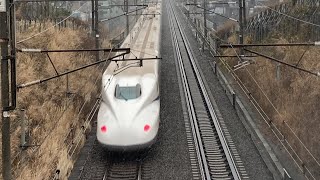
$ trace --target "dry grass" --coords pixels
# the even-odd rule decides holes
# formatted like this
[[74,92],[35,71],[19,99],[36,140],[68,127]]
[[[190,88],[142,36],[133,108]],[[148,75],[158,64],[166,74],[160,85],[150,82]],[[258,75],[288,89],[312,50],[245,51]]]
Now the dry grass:
[[[69,75],[69,89],[73,94],[67,98],[66,91],[66,76],[42,84],[22,89],[18,92],[18,108],[22,108],[26,109],[26,113],[30,138],[28,144],[39,145],[41,146],[31,147],[26,150],[26,156],[28,160],[20,162],[20,156],[18,156],[20,151],[19,144],[21,129],[18,124],[20,123],[20,118],[14,118],[12,121],[12,157],[18,157],[13,162],[14,176],[18,179],[52,179],[54,173],[56,169],[60,169],[61,173],[60,178],[65,179],[70,172],[74,160],[70,158],[67,152],[67,147],[79,130],[83,123],[93,103],[96,100],[100,85],[99,82],[94,84],[96,79],[101,75],[101,70],[97,67],[91,67]],[[87,32],[81,29],[73,30],[69,28],[64,28],[61,30],[53,29],[25,43],[18,45],[20,47],[51,49],[77,49],[92,48],[94,44],[92,39],[87,34]],[[17,61],[18,78],[18,84],[32,81],[41,78],[45,78],[55,75],[54,69],[45,54],[19,53]],[[95,61],[93,54],[87,53],[50,53],[50,56],[57,69],[60,73]],[[33,27],[23,33],[18,35],[18,39],[23,39],[38,32],[38,27]],[[78,115],[81,105],[86,101],[88,102],[78,118]],[[72,129],[71,135],[67,133]],[[108,41],[103,43],[108,46]],[[64,139],[67,137],[72,139]]]
[[[320,129],[319,123],[320,117],[320,102],[320,90],[319,92],[320,85],[319,78],[284,65],[280,65],[280,79],[277,79],[276,72],[277,63],[261,57],[255,58],[255,63],[237,71],[237,73],[241,79],[246,85],[250,91],[272,120],[286,137],[289,142],[302,159],[309,169],[318,177],[319,168],[300,142],[283,122],[286,122],[316,158],[320,157],[320,136],[317,134]],[[259,48],[255,50],[283,61],[292,64],[297,64],[303,53],[307,50],[298,67],[315,72],[320,72],[320,64],[319,60],[320,49],[316,47],[286,47],[271,47],[269,48]],[[261,43],[277,43],[300,42],[304,42],[298,35],[285,40],[280,33],[276,33],[272,36],[268,37],[269,40]],[[223,53],[228,54],[234,54],[233,50],[228,49]],[[232,67],[239,60],[235,59],[229,63]],[[233,42],[236,40],[232,36],[229,40]],[[252,41],[249,37],[246,41]]]
[[233,21],[229,21],[231,20],[227,21],[226,24],[225,22],[223,26],[221,26],[218,28],[216,33],[214,34],[217,36],[222,39],[226,39],[230,36],[235,32],[236,23]]

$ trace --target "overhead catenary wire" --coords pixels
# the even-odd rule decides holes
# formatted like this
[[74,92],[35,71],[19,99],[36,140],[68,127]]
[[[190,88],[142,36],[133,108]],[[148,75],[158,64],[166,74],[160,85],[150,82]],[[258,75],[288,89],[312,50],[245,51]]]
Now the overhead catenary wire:
[[[111,77],[110,76],[106,83],[107,84],[104,84],[102,89],[101,90],[99,97],[103,96],[102,95],[102,91],[104,90],[107,90],[109,86],[110,85],[113,78],[115,76],[120,72],[126,69],[126,68],[136,64],[138,65],[138,63],[131,63],[126,66],[122,67],[117,67],[114,71]],[[77,148],[80,143],[82,135],[80,131],[75,139],[76,140],[76,144],[74,148],[73,146],[73,152],[71,146],[68,146],[68,155],[69,153],[71,157],[75,152]],[[85,132],[89,126],[88,126],[92,120],[94,116],[89,114],[85,122],[84,123],[84,129],[81,131]],[[94,109],[94,113],[97,110],[98,106],[97,107],[93,107],[91,111]],[[100,98],[97,100],[100,101]],[[73,143],[74,143],[73,141],[70,145]],[[157,56],[156,58],[158,59]],[[149,58],[152,59],[154,58]],[[145,54],[147,54],[146,52]]]
[[[100,94],[97,99],[94,105],[90,111],[90,112],[85,121],[83,127],[85,128],[81,130],[83,131],[82,132],[85,132],[88,126],[88,123],[87,123],[90,116],[92,116],[91,117],[89,121],[90,123],[91,121],[94,116],[93,116],[95,113],[99,104],[101,96],[101,91]],[[77,136],[73,139],[69,145],[67,145],[68,151],[68,155],[72,147],[71,146],[75,141],[78,141],[79,142],[76,144],[75,150],[77,148],[78,144],[80,141],[80,139],[78,140],[79,137],[81,137],[81,133],[80,131]],[[77,119],[79,119],[80,115],[83,110],[84,107],[87,102],[87,99],[82,105],[79,112],[77,116],[73,122],[72,124],[73,126]],[[71,131],[71,129],[66,135],[64,139],[64,141],[65,141],[67,137]],[[97,77],[95,84],[99,81],[97,80],[101,77]],[[101,76],[103,74],[104,68],[103,68],[101,72]],[[118,46],[118,44],[117,44],[112,47],[114,47]],[[110,82],[110,78],[111,78],[110,76],[109,80]],[[106,62],[105,67],[107,64]]]
[[217,13],[212,10],[208,10],[203,7],[202,7],[199,5],[196,6],[196,7],[204,10],[205,13],[205,11],[218,15],[219,16],[227,19],[235,22],[239,22],[239,21],[233,18],[228,17],[223,15],[219,13]]
[[[44,143],[49,136],[50,138],[50,136],[58,126],[55,126],[55,127],[51,129],[49,133],[47,133],[47,134],[42,141],[42,143],[38,145],[36,149],[32,151],[30,157],[33,157],[37,151],[38,150],[39,150]],[[68,109],[69,108],[65,108],[60,117],[59,119],[58,117],[57,123],[59,123],[62,118],[64,115],[64,114]],[[84,106],[87,102],[88,101],[87,98],[81,107],[81,109],[79,113],[78,114],[78,118],[80,113],[81,114],[82,111]],[[91,87],[94,88],[96,83],[97,83],[99,78],[98,76],[95,82],[94,86]],[[66,107],[70,107],[68,106],[70,105],[72,101],[70,100],[67,101],[69,102]],[[85,85],[86,87],[86,82],[84,85],[79,88],[80,91]],[[27,165],[26,165],[22,168],[22,172],[24,168],[25,169]],[[103,72],[103,69],[100,71]],[[107,56],[110,56],[110,52],[109,55]],[[91,92],[92,91],[88,92],[91,93]]]
[[[273,124],[269,117],[268,116],[252,95],[245,85],[242,81],[223,58],[220,57],[218,58],[226,68],[228,71],[236,81],[240,87],[249,99],[254,100],[255,103],[253,103],[254,107],[256,108],[263,119],[264,119],[268,126],[270,126],[269,122],[270,123]],[[304,170],[300,167],[301,163],[300,165],[296,160],[291,154],[287,148],[283,143],[280,137],[276,134],[272,128],[271,129],[272,131],[285,149],[286,150],[302,172],[304,172]],[[289,127],[290,130],[295,136],[307,151],[316,162],[319,165],[318,161],[304,144],[289,125],[285,122],[285,124]],[[206,39],[206,43],[210,48],[210,53],[214,56],[215,53],[219,53]],[[291,149],[297,157],[302,164],[304,162],[303,161],[292,147],[289,142],[285,139],[285,140]],[[193,22],[188,21],[188,24],[197,30],[202,36],[201,30],[200,33],[198,29],[198,27],[197,29]],[[309,173],[313,179],[315,179],[313,175],[310,171],[305,165],[304,167]],[[281,131],[274,125],[273,127],[282,135]],[[216,36],[219,39],[231,45],[232,47],[232,44]],[[260,110],[262,111],[269,120],[267,121],[264,116],[264,115],[261,114]],[[233,49],[237,55],[238,58],[240,58],[235,49]],[[252,75],[250,76],[254,78]],[[273,104],[272,104],[274,108],[275,108]],[[309,179],[308,177],[305,178]],[[261,89],[260,89],[260,90],[264,91]],[[278,113],[281,115],[279,112]]]
[[[33,157],[35,154],[40,148],[48,137],[52,134],[57,126],[51,129],[51,130],[45,137],[42,141],[42,143],[38,144],[31,154],[30,157]],[[82,105],[76,119],[79,119],[79,117],[81,113],[82,112],[84,107],[88,100],[86,99],[84,103]],[[64,115],[64,114],[68,109],[69,108],[65,108],[62,113],[60,117],[59,119],[58,117],[57,123],[59,123],[62,118]],[[112,49],[118,46],[121,42],[120,43],[115,45],[110,49],[107,59],[109,59],[109,57],[111,54]],[[97,83],[100,77],[101,76],[97,77],[95,81],[94,86],[91,87],[94,88],[96,83]],[[67,104],[66,107],[69,107],[70,103],[71,105],[72,100],[69,99]],[[108,61],[106,61],[105,64],[104,69],[103,67],[100,74],[102,75],[103,72],[105,67],[106,66]],[[84,85],[78,89],[80,90],[85,86],[86,86],[87,83],[84,83]],[[26,167],[26,164],[22,169],[21,173]],[[16,157],[18,158],[19,157],[19,153]],[[97,103],[99,100],[99,99],[95,102]],[[90,90],[89,94],[91,92]],[[21,162],[17,163],[20,164],[20,163]],[[22,152],[21,150],[20,153]]]
[[61,73],[57,75],[42,79],[35,80],[33,81],[18,85],[17,88],[19,89],[29,87],[34,85],[43,83],[51,80],[54,79],[70,74],[84,69],[87,68],[97,65],[104,62],[112,61],[114,58],[122,56],[129,53],[128,51],[127,53],[123,53],[107,59],[103,59],[103,60],[92,63],[75,69],[67,71],[63,73]]
[[131,11],[130,12],[121,14],[117,16],[112,17],[107,19],[103,19],[99,21],[102,22],[103,22],[112,20],[118,18],[122,16],[128,15],[134,12],[142,10],[146,8],[147,7],[142,7],[144,8],[141,8]]
[[[91,121],[94,116],[92,114],[91,118],[87,118],[88,119],[90,119],[88,123],[86,124],[85,122],[84,127],[85,125],[84,131],[88,128],[87,124],[91,122]],[[79,118],[79,115],[83,109],[84,105],[85,104],[87,100],[86,100],[82,106],[82,108],[81,108],[79,113],[78,116]],[[53,132],[53,128],[54,130],[57,126],[56,125],[54,129],[53,127],[51,133],[48,133],[47,137],[45,139]],[[100,99],[99,99],[101,96],[101,92],[100,95],[98,99],[95,104],[100,104],[98,103]],[[45,141],[44,139],[43,143],[40,144],[37,149],[38,149],[42,146]],[[95,106],[91,109],[96,109],[94,111],[95,113],[97,109],[94,108],[96,108],[99,106]],[[121,42],[118,44],[114,45],[114,47],[113,48],[118,46]],[[104,90],[107,85],[106,83],[103,88]],[[62,117],[64,113],[67,109],[64,109],[66,110],[62,113],[61,117]],[[34,151],[31,156],[33,156],[35,153],[35,151]],[[110,50],[108,57],[110,56],[111,52]],[[98,77],[95,83],[96,84],[99,77]],[[108,82],[110,81],[111,83],[110,79],[110,77]],[[106,64],[107,66],[107,62],[106,60]],[[89,117],[91,115],[87,116]],[[77,147],[78,146],[74,147],[77,148]],[[24,169],[26,166],[23,168]],[[159,59],[158,57],[157,59]],[[71,102],[70,100],[69,102]],[[103,72],[103,69],[102,70]],[[80,139],[79,140],[80,142]]]
[[[276,125],[274,125],[271,119],[259,104],[257,100],[254,97],[246,86],[245,84],[235,72],[223,58],[219,58],[220,61],[225,67],[235,80],[241,89],[245,94],[248,98],[252,104],[256,109],[265,122],[270,128],[273,133],[278,140],[288,153],[289,155],[293,160],[297,166],[301,171],[302,172],[304,171],[300,166],[303,161],[300,157],[292,147],[289,142],[285,139],[285,141],[293,152],[300,162],[299,164],[297,161],[290,152],[283,142],[283,141],[279,135],[273,130],[275,129],[282,137],[283,135],[283,134],[278,128]],[[313,174],[310,171],[306,166],[305,168],[310,174],[313,178],[314,178]],[[251,78],[255,78],[250,74],[250,72],[248,72],[250,75]],[[308,176],[307,179],[309,179]]]
[[263,57],[272,61],[278,62],[279,63],[290,67],[294,69],[296,69],[303,72],[316,76],[320,77],[318,76],[320,76],[320,72],[313,72],[309,70],[308,70],[298,67],[295,65],[290,64],[276,59],[270,56],[268,56],[259,52],[253,51],[254,50],[245,49],[244,50],[257,55]]
[[[266,93],[259,84],[257,80],[254,77],[249,71],[246,66],[245,68],[246,70],[255,83],[271,105],[274,110],[281,116],[283,116],[278,110],[267,95]],[[319,162],[305,145],[302,141],[296,134],[286,121],[283,122],[288,126],[288,127],[290,130],[303,146],[315,161],[320,168],[320,164]],[[302,69],[293,65],[289,64],[284,64],[294,68],[308,73],[311,74],[318,76],[320,76],[319,72],[317,73],[316,73]],[[261,53],[257,53],[254,51],[250,51],[252,50],[244,49],[247,51],[258,55],[261,56],[261,55]],[[233,47],[233,50],[237,55],[239,59],[241,59],[240,58],[236,50]],[[276,62],[280,63],[284,63],[284,62],[279,61],[275,59]],[[290,115],[292,117],[297,120],[294,116]],[[261,57],[265,57],[265,55],[264,55]],[[229,43],[230,45],[232,44],[230,43]],[[270,58],[269,56],[268,58]]]
[[[281,116],[283,116],[278,110],[267,95],[266,93],[259,84],[257,80],[255,78],[250,72],[247,68],[248,67],[245,67],[246,71],[253,80],[256,85],[258,86],[259,90],[260,90],[271,105],[274,110]],[[303,147],[313,159],[317,164],[320,168],[320,164],[319,162],[306,146],[293,130],[288,123],[285,120],[283,121],[285,124],[297,139],[301,144]],[[301,162],[303,162],[296,152],[291,146],[288,142],[289,145]],[[280,130],[274,125],[274,126],[280,134],[282,134]],[[295,117],[290,114],[290,116],[297,120]],[[238,54],[235,49],[233,49],[236,54]],[[267,115],[264,111],[265,115]],[[310,172],[311,176],[314,176],[311,174]],[[256,102],[257,104],[259,103],[257,102]],[[262,107],[261,109],[263,110]],[[250,50],[249,52],[251,52]]]
[[[62,23],[70,18],[78,11],[84,6],[89,2],[84,3],[81,7],[78,8],[78,9],[74,11],[68,16],[57,23],[44,30],[29,37],[24,39],[17,42],[17,44],[20,44],[21,43],[29,40],[46,32]],[[139,8],[141,9],[137,9],[140,10],[145,8]],[[92,11],[87,12],[90,13],[92,13]],[[18,2],[22,2],[24,1],[20,1]],[[41,2],[43,2],[42,0]],[[122,14],[121,16],[123,16]]]
[[76,12],[77,11],[79,11],[83,6],[87,4],[87,2],[86,2],[75,11],[73,12],[68,16],[52,26],[44,30],[29,37],[24,39],[17,42],[17,44],[19,44],[23,42],[27,41],[31,39],[44,33],[57,26],[68,19],[72,17]]
[[[76,141],[71,142],[68,146],[68,155],[69,153],[71,157],[75,152],[80,143],[81,139],[81,136],[83,136],[83,133],[79,132],[75,139],[74,140]],[[118,73],[117,70],[119,69],[115,69],[114,74],[107,80],[106,84],[104,84],[102,89],[101,90],[99,97],[97,101],[100,101],[101,95],[102,97],[102,92],[103,90],[107,90],[114,76]],[[92,120],[94,116],[89,114],[86,119],[83,126],[85,128],[81,130],[83,131],[81,132],[85,132],[89,126],[88,126]],[[98,106],[96,107],[94,107],[90,110],[95,112],[97,110]],[[71,145],[74,143],[76,143],[75,147],[73,147],[73,152]],[[113,47],[119,46],[118,45],[123,42],[119,42],[118,44]]]
[[300,22],[310,25],[318,27],[320,27],[320,25],[318,24],[313,23],[305,20],[300,19],[295,17],[281,12],[274,9],[259,2],[256,2],[262,6],[267,8],[274,12],[279,13],[279,14],[291,19],[293,19]]

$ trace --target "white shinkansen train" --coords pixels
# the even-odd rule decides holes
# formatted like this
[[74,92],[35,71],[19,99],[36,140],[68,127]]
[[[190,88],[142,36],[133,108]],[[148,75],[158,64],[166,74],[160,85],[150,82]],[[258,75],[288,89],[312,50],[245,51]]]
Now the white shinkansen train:
[[[137,150],[146,148],[151,146],[155,141],[158,133],[160,117],[159,70],[160,63],[157,59],[144,61],[141,66],[140,61],[112,61],[104,73],[102,79],[102,100],[98,114],[97,125],[97,139],[102,145],[112,150]],[[131,53],[126,55],[124,59],[147,58],[151,58],[160,57],[161,11],[161,0],[157,0],[158,4],[150,4],[144,11],[126,39],[120,48],[131,48]]]

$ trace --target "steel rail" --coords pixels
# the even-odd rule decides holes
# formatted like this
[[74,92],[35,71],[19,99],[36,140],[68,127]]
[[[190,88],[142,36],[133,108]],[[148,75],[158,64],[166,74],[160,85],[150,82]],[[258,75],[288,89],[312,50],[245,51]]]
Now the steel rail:
[[123,179],[132,180],[141,180],[142,178],[142,162],[138,161],[126,163],[122,162],[112,162],[112,159],[111,162],[109,165],[108,164],[102,178],[100,179],[105,180]]
[[295,46],[319,46],[320,44],[319,40],[314,42],[298,43],[272,43],[256,44],[222,44],[221,43],[220,48],[234,48],[251,47],[269,47],[284,46],[288,47]]
[[[184,66],[182,60],[182,55],[180,50],[176,32],[174,29],[173,18],[170,18],[170,28],[176,52],[176,56],[178,61],[180,72],[182,79],[182,83],[184,87],[184,92],[187,103],[188,114],[191,119],[190,120],[191,127],[197,156],[199,164],[200,172],[203,180],[204,179],[211,179],[209,170],[205,155],[205,153],[202,143],[203,145],[197,122],[196,113],[194,108],[193,106],[193,102],[187,79],[187,77]],[[169,6],[167,3],[168,14],[171,15],[172,12],[170,12],[171,8],[168,7]]]
[[139,163],[137,175],[137,179],[136,177],[137,180],[142,180],[142,163]]
[[237,180],[241,179],[241,177],[238,171],[235,163],[233,159],[232,154],[228,146],[227,140],[224,136],[223,131],[218,120],[217,116],[215,112],[212,104],[205,86],[200,74],[199,70],[195,62],[192,51],[190,48],[190,44],[187,38],[175,13],[172,8],[174,16],[178,26],[178,29],[182,37],[183,43],[185,46],[186,50],[194,71],[196,75],[197,80],[200,86],[200,88],[202,92],[214,125],[215,128],[217,132],[222,146],[228,162],[231,171],[234,179]]

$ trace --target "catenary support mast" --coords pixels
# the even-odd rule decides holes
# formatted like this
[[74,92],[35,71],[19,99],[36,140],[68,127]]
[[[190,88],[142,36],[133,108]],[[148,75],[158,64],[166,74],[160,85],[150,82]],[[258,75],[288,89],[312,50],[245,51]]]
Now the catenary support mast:
[[9,101],[9,66],[8,59],[9,55],[8,51],[9,41],[9,35],[8,20],[7,16],[9,12],[9,0],[0,0],[0,36],[1,58],[1,91],[2,113],[2,172],[3,172],[2,176],[4,180],[11,180],[11,170],[10,135],[10,121],[9,112],[6,108],[10,106]]

